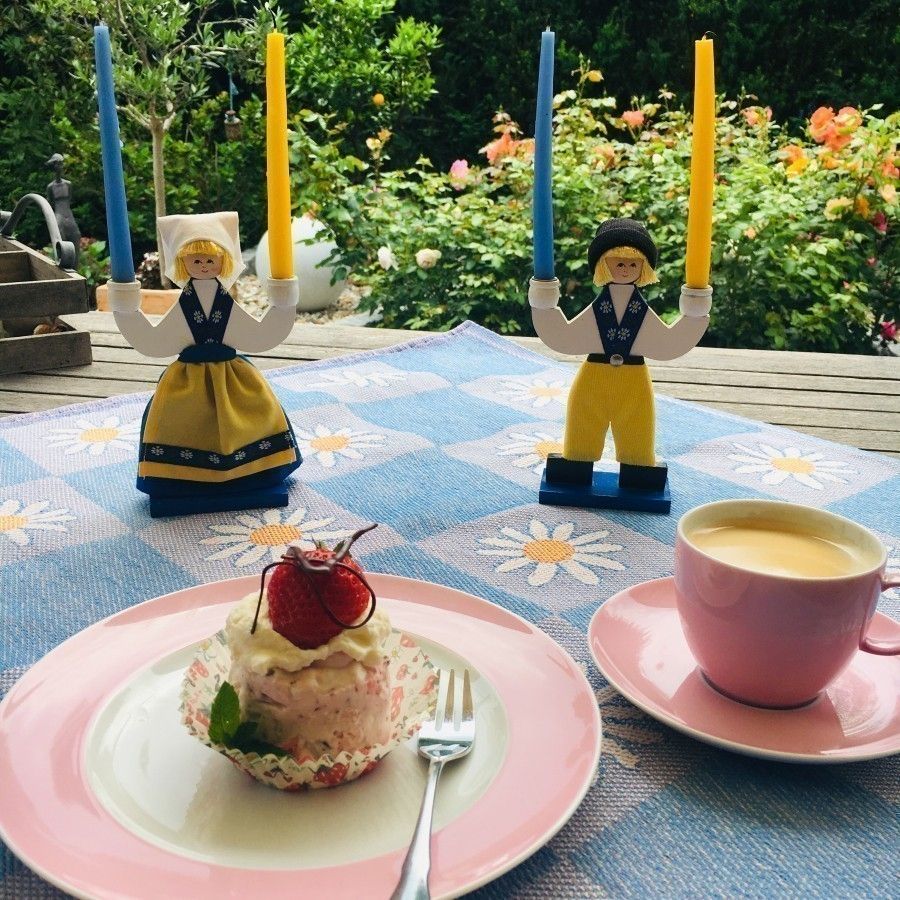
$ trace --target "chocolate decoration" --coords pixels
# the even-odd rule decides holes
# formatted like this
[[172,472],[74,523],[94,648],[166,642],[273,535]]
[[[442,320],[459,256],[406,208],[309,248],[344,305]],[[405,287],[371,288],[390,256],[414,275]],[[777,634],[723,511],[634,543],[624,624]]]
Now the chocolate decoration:
[[335,555],[332,559],[311,561],[300,547],[290,545],[281,560],[269,564],[262,569],[259,597],[250,633],[254,634],[256,629],[265,587],[265,578],[268,571],[282,565],[291,565],[310,575],[330,575],[336,567],[348,571],[362,583],[370,595],[369,611],[363,620],[355,624],[346,623],[337,618],[322,598],[315,577],[309,579],[313,592],[323,611],[335,624],[344,629],[354,629],[362,627],[369,622],[375,611],[377,600],[374,591],[364,575],[343,562],[356,540],[366,533],[377,527],[377,522],[359,530],[339,544],[335,551]]

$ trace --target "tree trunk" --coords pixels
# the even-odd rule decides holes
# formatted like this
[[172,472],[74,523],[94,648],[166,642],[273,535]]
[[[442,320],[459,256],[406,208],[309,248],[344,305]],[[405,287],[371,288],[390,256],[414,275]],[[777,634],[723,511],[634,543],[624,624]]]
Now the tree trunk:
[[[162,120],[152,116],[150,126],[152,141],[153,182],[155,206],[155,215],[157,220],[166,214],[164,159],[164,150],[165,128]],[[166,275],[166,262],[157,223],[156,231],[161,282],[163,288],[171,288],[172,284]]]

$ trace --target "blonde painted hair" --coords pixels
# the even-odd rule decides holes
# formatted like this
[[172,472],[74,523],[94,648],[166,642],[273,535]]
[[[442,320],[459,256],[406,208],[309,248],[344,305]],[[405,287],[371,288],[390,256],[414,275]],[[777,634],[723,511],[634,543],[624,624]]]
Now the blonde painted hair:
[[182,245],[178,251],[174,266],[175,282],[185,282],[189,280],[190,276],[184,264],[184,258],[193,255],[221,256],[223,260],[223,265],[220,277],[224,279],[228,278],[233,270],[234,264],[231,254],[215,242],[208,240],[195,240]]
[[596,264],[593,277],[594,284],[599,287],[610,283],[613,279],[606,261],[608,257],[618,257],[630,259],[639,259],[644,263],[639,278],[634,282],[635,286],[640,287],[655,283],[659,280],[657,275],[644,254],[635,248],[627,246],[621,246],[610,249],[603,254]]

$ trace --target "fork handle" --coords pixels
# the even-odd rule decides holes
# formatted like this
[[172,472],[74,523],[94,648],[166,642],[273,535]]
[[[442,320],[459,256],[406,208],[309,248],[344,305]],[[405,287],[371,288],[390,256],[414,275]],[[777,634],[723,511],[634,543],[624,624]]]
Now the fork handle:
[[417,823],[410,846],[402,867],[400,880],[394,892],[391,896],[391,900],[430,900],[428,881],[431,863],[430,854],[431,831],[436,788],[445,760],[432,759],[429,765],[426,787]]

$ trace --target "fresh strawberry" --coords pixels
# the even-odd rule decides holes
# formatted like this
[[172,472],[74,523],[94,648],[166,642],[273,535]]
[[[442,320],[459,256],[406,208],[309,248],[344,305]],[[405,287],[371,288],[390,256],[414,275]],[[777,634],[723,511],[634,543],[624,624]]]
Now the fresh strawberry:
[[[369,607],[371,595],[362,575],[362,568],[347,554],[328,572],[310,573],[295,562],[278,565],[272,572],[267,589],[269,614],[273,629],[300,648],[308,649],[320,646],[345,629],[333,619],[349,625],[362,617]],[[294,554],[301,554],[311,565],[323,565],[335,559],[336,553],[322,546],[311,550],[294,550]],[[332,612],[330,617],[322,605]]]

